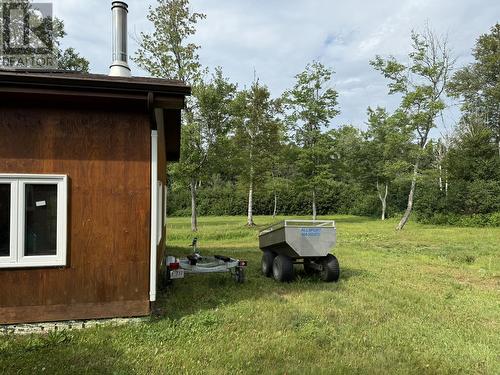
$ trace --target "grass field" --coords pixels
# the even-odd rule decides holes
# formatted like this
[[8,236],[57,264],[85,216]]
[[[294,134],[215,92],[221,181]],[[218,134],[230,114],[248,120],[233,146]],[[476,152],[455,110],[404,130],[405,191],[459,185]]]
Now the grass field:
[[[227,275],[203,275],[178,281],[161,295],[160,306],[165,313],[146,322],[119,327],[98,327],[82,331],[31,337],[0,337],[0,373],[79,373],[120,374],[134,373],[275,374],[385,373],[444,374],[470,373],[477,374],[500,374],[500,228],[461,228],[426,226],[412,223],[402,232],[394,232],[394,221],[383,222],[351,216],[338,216],[337,220],[338,244],[334,251],[340,261],[342,273],[339,283],[325,283],[298,272],[297,280],[289,284],[279,284],[260,275],[260,252],[257,245],[257,228],[244,228],[244,217],[224,217],[200,218],[199,249],[205,254],[224,253],[249,260],[248,283],[238,285]],[[186,254],[193,235],[187,218],[170,218],[168,222],[169,252],[178,255]],[[270,217],[256,217],[259,226],[271,223]]]

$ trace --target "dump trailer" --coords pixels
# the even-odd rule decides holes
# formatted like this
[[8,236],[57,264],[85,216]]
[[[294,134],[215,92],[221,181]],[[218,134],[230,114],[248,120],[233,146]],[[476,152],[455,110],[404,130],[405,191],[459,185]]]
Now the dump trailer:
[[286,282],[293,280],[294,276],[294,264],[303,264],[304,269],[307,274],[319,273],[322,279],[327,282],[338,281],[340,274],[339,261],[330,252],[336,243],[336,229],[334,221],[316,220],[286,220],[279,223],[274,224],[262,230],[259,234],[259,247],[263,251],[262,262],[262,273],[267,277],[273,276],[277,281]]

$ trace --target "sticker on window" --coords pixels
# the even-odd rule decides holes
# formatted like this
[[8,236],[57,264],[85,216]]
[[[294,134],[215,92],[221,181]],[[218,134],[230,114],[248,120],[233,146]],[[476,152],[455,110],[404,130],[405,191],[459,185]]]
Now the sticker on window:
[[46,201],[44,200],[42,201],[36,201],[36,207],[41,207],[46,206]]

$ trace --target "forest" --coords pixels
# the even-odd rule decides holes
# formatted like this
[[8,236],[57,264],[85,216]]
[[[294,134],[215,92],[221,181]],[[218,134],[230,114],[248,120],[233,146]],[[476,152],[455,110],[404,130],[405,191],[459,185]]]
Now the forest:
[[[187,104],[183,118],[181,156],[180,162],[169,165],[168,214],[172,216],[191,216],[191,228],[196,232],[198,215],[246,215],[248,226],[254,225],[254,215],[299,215],[349,214],[401,218],[396,229],[402,229],[410,217],[425,223],[471,226],[500,226],[500,24],[493,25],[488,33],[478,36],[475,46],[471,46],[473,63],[458,67],[447,37],[439,35],[427,24],[419,31],[412,31],[408,42],[411,48],[406,61],[399,61],[391,56],[375,56],[367,63],[387,80],[387,94],[399,98],[399,105],[393,112],[374,103],[366,111],[366,122],[362,124],[338,124],[335,119],[340,112],[334,67],[319,61],[312,61],[297,74],[293,86],[276,97],[255,73],[251,87],[240,87],[225,76],[222,66],[210,71],[201,65],[198,54],[200,47],[191,41],[197,26],[207,15],[192,11],[188,0],[161,0],[148,16],[156,31],[140,34],[140,47],[134,57],[135,62],[153,76],[183,80],[192,86],[193,93]],[[442,113],[449,105],[460,108],[460,120],[455,124],[442,125]]]

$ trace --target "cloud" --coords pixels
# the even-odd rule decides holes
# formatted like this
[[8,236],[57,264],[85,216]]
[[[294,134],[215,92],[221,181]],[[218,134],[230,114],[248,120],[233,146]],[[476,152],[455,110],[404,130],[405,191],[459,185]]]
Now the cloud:
[[[422,29],[427,22],[439,33],[449,35],[449,41],[460,65],[471,61],[470,52],[478,36],[486,32],[498,19],[500,4],[499,0],[482,0],[480,5],[475,0],[380,0],[376,2],[364,0],[336,1],[326,0],[191,0],[193,10],[207,14],[207,19],[200,22],[194,41],[201,45],[200,56],[202,64],[212,69],[217,66],[222,66],[224,73],[241,87],[250,84],[256,71],[262,82],[266,83],[276,96],[293,85],[295,75],[314,59],[321,61],[335,70],[333,86],[339,90],[340,116],[333,121],[333,125],[352,123],[362,127],[366,119],[366,107],[386,106],[391,110],[398,106],[398,96],[387,96],[387,81],[368,64],[375,54],[392,55],[404,60],[409,50],[411,29]],[[55,14],[64,20],[68,34],[62,45],[74,47],[90,60],[92,72],[108,73],[111,56],[111,1],[93,0],[54,0]],[[153,0],[129,0],[129,32],[132,36],[142,31],[151,31],[151,25],[147,20],[148,7],[156,5]],[[134,75],[148,74],[131,63]],[[458,118],[454,112],[446,116],[446,121],[453,122]],[[137,47],[131,37],[129,46],[131,56]]]

